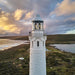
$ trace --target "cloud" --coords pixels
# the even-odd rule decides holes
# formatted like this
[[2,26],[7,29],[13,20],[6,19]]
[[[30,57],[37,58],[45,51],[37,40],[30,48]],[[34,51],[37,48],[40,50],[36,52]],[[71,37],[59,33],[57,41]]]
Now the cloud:
[[45,20],[45,32],[48,34],[64,34],[68,31],[74,30],[75,28],[75,22],[74,18],[67,18],[66,20],[66,18],[62,20],[63,19],[53,19],[49,18]]
[[75,17],[73,16],[74,17],[70,17],[64,20],[66,21],[71,20],[69,21],[74,21],[75,23]]
[[[0,9],[0,35],[4,34],[3,35],[27,35],[29,31],[31,30],[31,23],[29,21],[26,21],[24,20],[25,17],[25,15],[24,18],[22,20],[23,14],[21,12],[20,15],[18,14],[15,19],[13,14],[7,13],[3,11]],[[16,10],[16,12],[18,11],[18,12],[21,11],[21,9]],[[30,16],[30,14],[27,16],[27,19],[31,17],[29,17]],[[25,11],[23,13],[25,14]],[[29,12],[28,13],[29,13]],[[27,14],[27,13],[26,13]],[[19,16],[20,16],[20,17]],[[18,17],[19,17],[19,18]],[[17,18],[18,18],[18,19]]]
[[24,10],[18,9],[14,12],[14,16],[15,20],[20,20],[23,14],[27,12]]
[[67,31],[66,34],[75,34],[75,30],[69,30],[71,31]]
[[2,33],[2,30],[7,32],[10,33],[8,32],[19,34],[21,29],[18,25],[17,27],[17,24],[14,20],[12,16],[11,17],[9,13],[6,13],[2,11],[0,14],[0,29]]
[[0,29],[0,35],[5,35],[7,33],[5,31]]
[[[56,4],[58,1],[58,0],[1,0],[0,2],[1,2],[0,6],[1,5],[0,7],[4,9],[2,10],[9,12],[13,12],[17,9],[27,10],[27,12],[34,11],[37,15],[39,12],[40,15],[49,16],[47,15],[51,12],[50,11],[54,9]],[[5,1],[9,4],[4,3],[4,1]]]
[[12,8],[10,11],[13,11],[17,9],[28,10],[29,12],[32,8],[32,2],[34,1],[28,0],[5,0],[9,3],[7,4],[10,4]]
[[57,6],[54,11],[49,14],[51,15],[56,14],[58,16],[66,15],[70,15],[75,14],[75,1],[73,0],[63,0],[62,2],[57,4]]
[[0,9],[0,33],[6,35],[4,34],[13,35],[23,35],[28,34],[28,32],[32,30],[31,29],[32,23],[31,23],[33,16],[34,18],[36,14],[40,14],[40,15],[43,19],[45,23],[44,26],[45,26],[45,30],[47,34],[58,34],[67,33],[67,32],[75,29],[75,9],[74,11],[75,7],[75,0],[0,0],[0,7],[3,9]]
[[9,2],[6,0],[0,0],[0,7],[4,10],[9,11],[9,10],[13,9]]
[[26,12],[25,19],[26,20],[32,18],[34,13],[35,12],[31,11],[27,13]]

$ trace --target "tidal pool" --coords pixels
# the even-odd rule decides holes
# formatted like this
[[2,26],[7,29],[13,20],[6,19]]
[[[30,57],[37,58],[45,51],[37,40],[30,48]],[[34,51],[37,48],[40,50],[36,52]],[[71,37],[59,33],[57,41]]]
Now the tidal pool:
[[75,44],[50,44],[50,46],[55,46],[55,48],[57,48],[63,51],[63,50],[67,52],[70,52],[75,53]]
[[16,46],[23,44],[28,44],[28,41],[26,40],[14,40],[4,39],[0,39],[0,51],[3,50]]

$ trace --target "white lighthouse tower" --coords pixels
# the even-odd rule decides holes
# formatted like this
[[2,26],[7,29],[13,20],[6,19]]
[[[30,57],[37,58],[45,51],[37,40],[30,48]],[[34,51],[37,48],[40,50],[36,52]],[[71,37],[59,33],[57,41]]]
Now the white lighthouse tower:
[[44,34],[43,21],[39,15],[38,14],[32,22],[33,22],[32,28],[32,32],[31,32],[29,37],[30,43],[30,62],[29,75],[46,75],[46,46],[45,48],[46,36]]

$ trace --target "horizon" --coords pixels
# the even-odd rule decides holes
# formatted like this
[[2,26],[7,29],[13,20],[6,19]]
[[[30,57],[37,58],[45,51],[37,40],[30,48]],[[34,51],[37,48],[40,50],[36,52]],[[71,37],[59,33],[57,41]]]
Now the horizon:
[[[30,36],[28,35],[10,35],[12,36],[8,35],[3,35],[5,36],[0,36],[1,37],[15,37],[22,36],[20,37],[25,36]],[[49,36],[55,35],[53,36],[58,35],[75,35],[75,34],[46,34],[46,36],[47,36],[51,35]]]

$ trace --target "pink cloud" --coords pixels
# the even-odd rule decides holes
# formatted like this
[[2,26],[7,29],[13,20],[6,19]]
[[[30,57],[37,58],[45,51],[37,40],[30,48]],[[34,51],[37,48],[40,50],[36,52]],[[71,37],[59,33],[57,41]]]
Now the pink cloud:
[[75,14],[75,1],[67,0],[63,0],[62,2],[57,4],[57,6],[54,11],[49,14],[51,15],[56,14],[56,16],[60,16],[65,15]]

